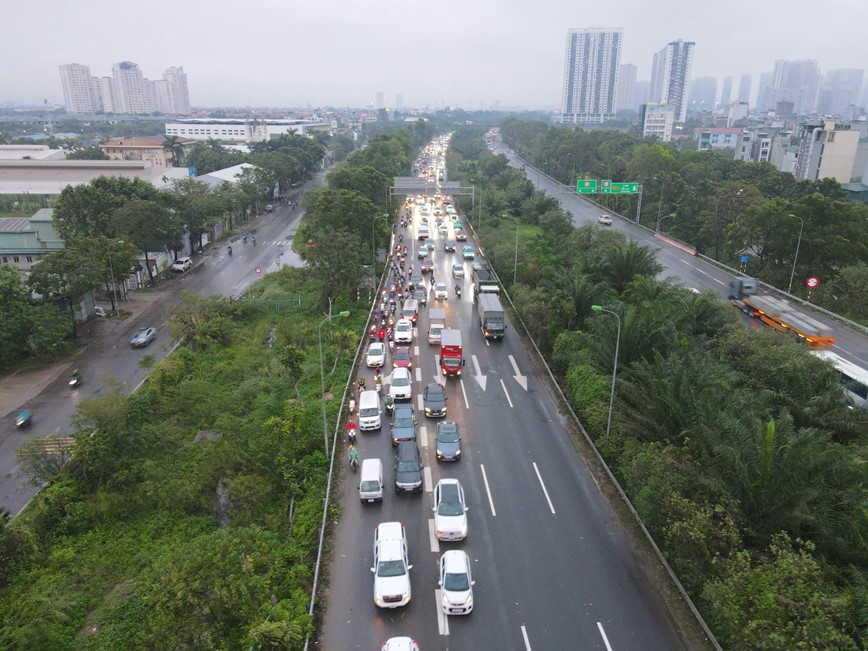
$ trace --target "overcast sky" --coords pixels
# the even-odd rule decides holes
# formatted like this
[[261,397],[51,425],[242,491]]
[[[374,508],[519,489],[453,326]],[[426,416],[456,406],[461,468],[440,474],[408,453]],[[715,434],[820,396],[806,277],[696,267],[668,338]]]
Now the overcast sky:
[[652,55],[669,41],[681,38],[697,42],[691,77],[718,76],[718,90],[725,75],[735,76],[734,96],[741,73],[752,73],[755,97],[759,73],[772,68],[775,59],[816,59],[822,72],[837,68],[868,68],[868,0],[730,0],[726,2],[655,0],[583,3],[572,0],[397,0],[280,2],[276,0],[39,0],[6,0],[0,42],[0,103],[63,102],[58,65],[72,62],[89,65],[93,76],[108,76],[114,63],[126,60],[137,63],[147,79],[159,79],[167,66],[183,66],[187,75],[191,103],[195,106],[372,106],[377,91],[383,91],[386,106],[392,107],[399,92],[406,107],[458,106],[475,109],[494,107],[553,108],[560,102],[566,32],[569,28],[622,27],[624,36],[621,62],[639,65],[639,79],[649,79]]

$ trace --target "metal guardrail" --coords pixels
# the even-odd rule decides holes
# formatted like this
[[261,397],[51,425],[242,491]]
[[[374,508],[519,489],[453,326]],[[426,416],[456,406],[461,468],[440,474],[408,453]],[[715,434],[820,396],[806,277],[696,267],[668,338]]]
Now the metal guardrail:
[[[716,638],[651,535],[632,503],[572,408],[567,397],[553,373],[530,332],[515,306],[504,285],[500,280],[495,270],[490,268],[501,287],[502,293],[507,299],[515,317],[521,325],[537,356],[538,360],[545,369],[551,383],[557,391],[566,409],[588,445],[592,449],[597,460],[633,517],[672,582],[705,634],[708,641],[716,651],[723,651]],[[485,257],[484,250],[472,226],[468,220],[473,238],[480,253]]]

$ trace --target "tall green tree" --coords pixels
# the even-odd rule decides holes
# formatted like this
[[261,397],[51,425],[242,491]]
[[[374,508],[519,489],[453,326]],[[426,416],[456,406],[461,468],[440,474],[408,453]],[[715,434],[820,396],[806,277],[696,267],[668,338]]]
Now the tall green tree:
[[134,243],[144,254],[149,277],[153,281],[153,272],[150,262],[150,252],[165,250],[169,246],[179,244],[183,229],[179,216],[159,202],[146,200],[132,200],[119,207],[113,214],[113,220],[116,226],[116,232],[126,240]]

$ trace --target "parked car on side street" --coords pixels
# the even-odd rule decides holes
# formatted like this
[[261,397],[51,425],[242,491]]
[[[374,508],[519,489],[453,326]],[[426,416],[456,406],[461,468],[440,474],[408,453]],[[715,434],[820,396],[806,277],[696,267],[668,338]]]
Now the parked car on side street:
[[183,257],[177,259],[171,266],[171,271],[176,272],[185,272],[192,268],[193,266],[192,260],[188,257]]

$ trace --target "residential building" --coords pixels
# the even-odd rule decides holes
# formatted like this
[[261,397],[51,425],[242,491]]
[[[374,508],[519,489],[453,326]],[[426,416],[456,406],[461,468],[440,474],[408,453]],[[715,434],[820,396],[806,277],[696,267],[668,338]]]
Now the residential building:
[[689,105],[692,111],[708,111],[715,109],[715,102],[717,94],[717,80],[713,77],[699,77],[691,83],[689,98]]
[[850,130],[850,125],[828,120],[821,122],[807,122],[802,127],[799,155],[795,171],[796,178],[810,180],[833,178],[840,183],[849,183],[852,178],[860,136],[859,130]]
[[739,101],[731,103],[728,108],[726,124],[727,127],[733,127],[735,123],[747,117],[749,106],[747,102]]
[[694,53],[695,43],[679,39],[669,43],[654,55],[652,66],[649,99],[652,103],[674,103],[676,113],[676,122],[681,123],[686,121],[687,103],[688,99],[687,94],[691,66]]
[[627,63],[620,66],[617,93],[617,101],[616,108],[619,110],[636,110],[638,106],[635,100],[635,89],[637,73],[638,69],[636,65]]
[[384,91],[376,91],[376,109],[382,109],[385,107],[384,100]]
[[750,100],[752,80],[751,74],[745,74],[741,75],[738,94],[738,102],[749,104]]
[[859,93],[862,86],[864,73],[864,69],[838,69],[826,71],[818,97],[817,112],[821,114],[836,116],[843,116],[852,105],[856,104],[859,98]]
[[561,107],[557,120],[563,123],[601,123],[614,118],[617,103],[616,98],[623,32],[621,28],[568,29],[566,44]]
[[112,69],[112,77],[114,82],[117,104],[116,111],[123,114],[133,114],[150,113],[156,111],[156,103],[151,96],[144,77],[137,64],[127,61],[115,63]]
[[723,81],[723,85],[718,106],[723,107],[728,107],[731,102],[731,98],[733,82],[733,76],[726,76]]
[[98,106],[95,100],[91,83],[90,66],[74,63],[59,66],[64,97],[68,112],[74,114],[84,114],[96,112]]
[[[101,145],[100,149],[112,160],[138,160],[149,161],[154,167],[172,167],[172,152],[164,149],[165,136],[153,136],[151,137],[134,137],[111,140]],[[195,143],[192,139],[179,138],[177,142],[182,146],[185,155],[191,151]]]
[[173,115],[184,115],[190,113],[190,102],[186,75],[182,66],[168,68],[163,74],[162,80],[155,83],[165,96],[158,98],[158,104],[161,112]]
[[403,94],[401,93],[397,93],[395,99],[395,111],[399,111],[403,110]]
[[794,114],[801,115],[812,113],[815,109],[821,80],[816,60],[800,60],[796,61],[776,60],[774,70],[770,73],[764,73],[761,83],[759,108],[764,112],[775,108],[778,102],[786,100],[794,103]]
[[33,265],[46,255],[66,248],[64,242],[54,228],[52,220],[53,209],[44,208],[38,211],[31,218],[10,218],[0,219],[0,263],[10,265],[24,272],[29,272]]
[[636,81],[634,88],[634,105],[638,107],[649,102],[650,90],[650,81],[646,80]]
[[673,130],[675,123],[676,113],[677,109],[674,103],[655,104],[652,103],[644,104],[640,107],[640,123],[642,126],[642,137],[656,137],[663,141],[671,141]]
[[742,133],[742,128],[693,128],[693,139],[698,141],[697,149],[701,151],[726,148],[735,148],[739,141]]
[[295,133],[299,135],[309,135],[311,131],[332,131],[330,120],[317,118],[303,118],[253,119],[249,120],[225,118],[188,118],[165,123],[166,136],[176,136],[202,141],[212,139],[221,141],[244,142],[268,141],[284,134]]
[[776,101],[772,86],[773,72],[765,72],[760,75],[758,89],[758,93],[756,107],[759,112],[765,112],[773,108]]

